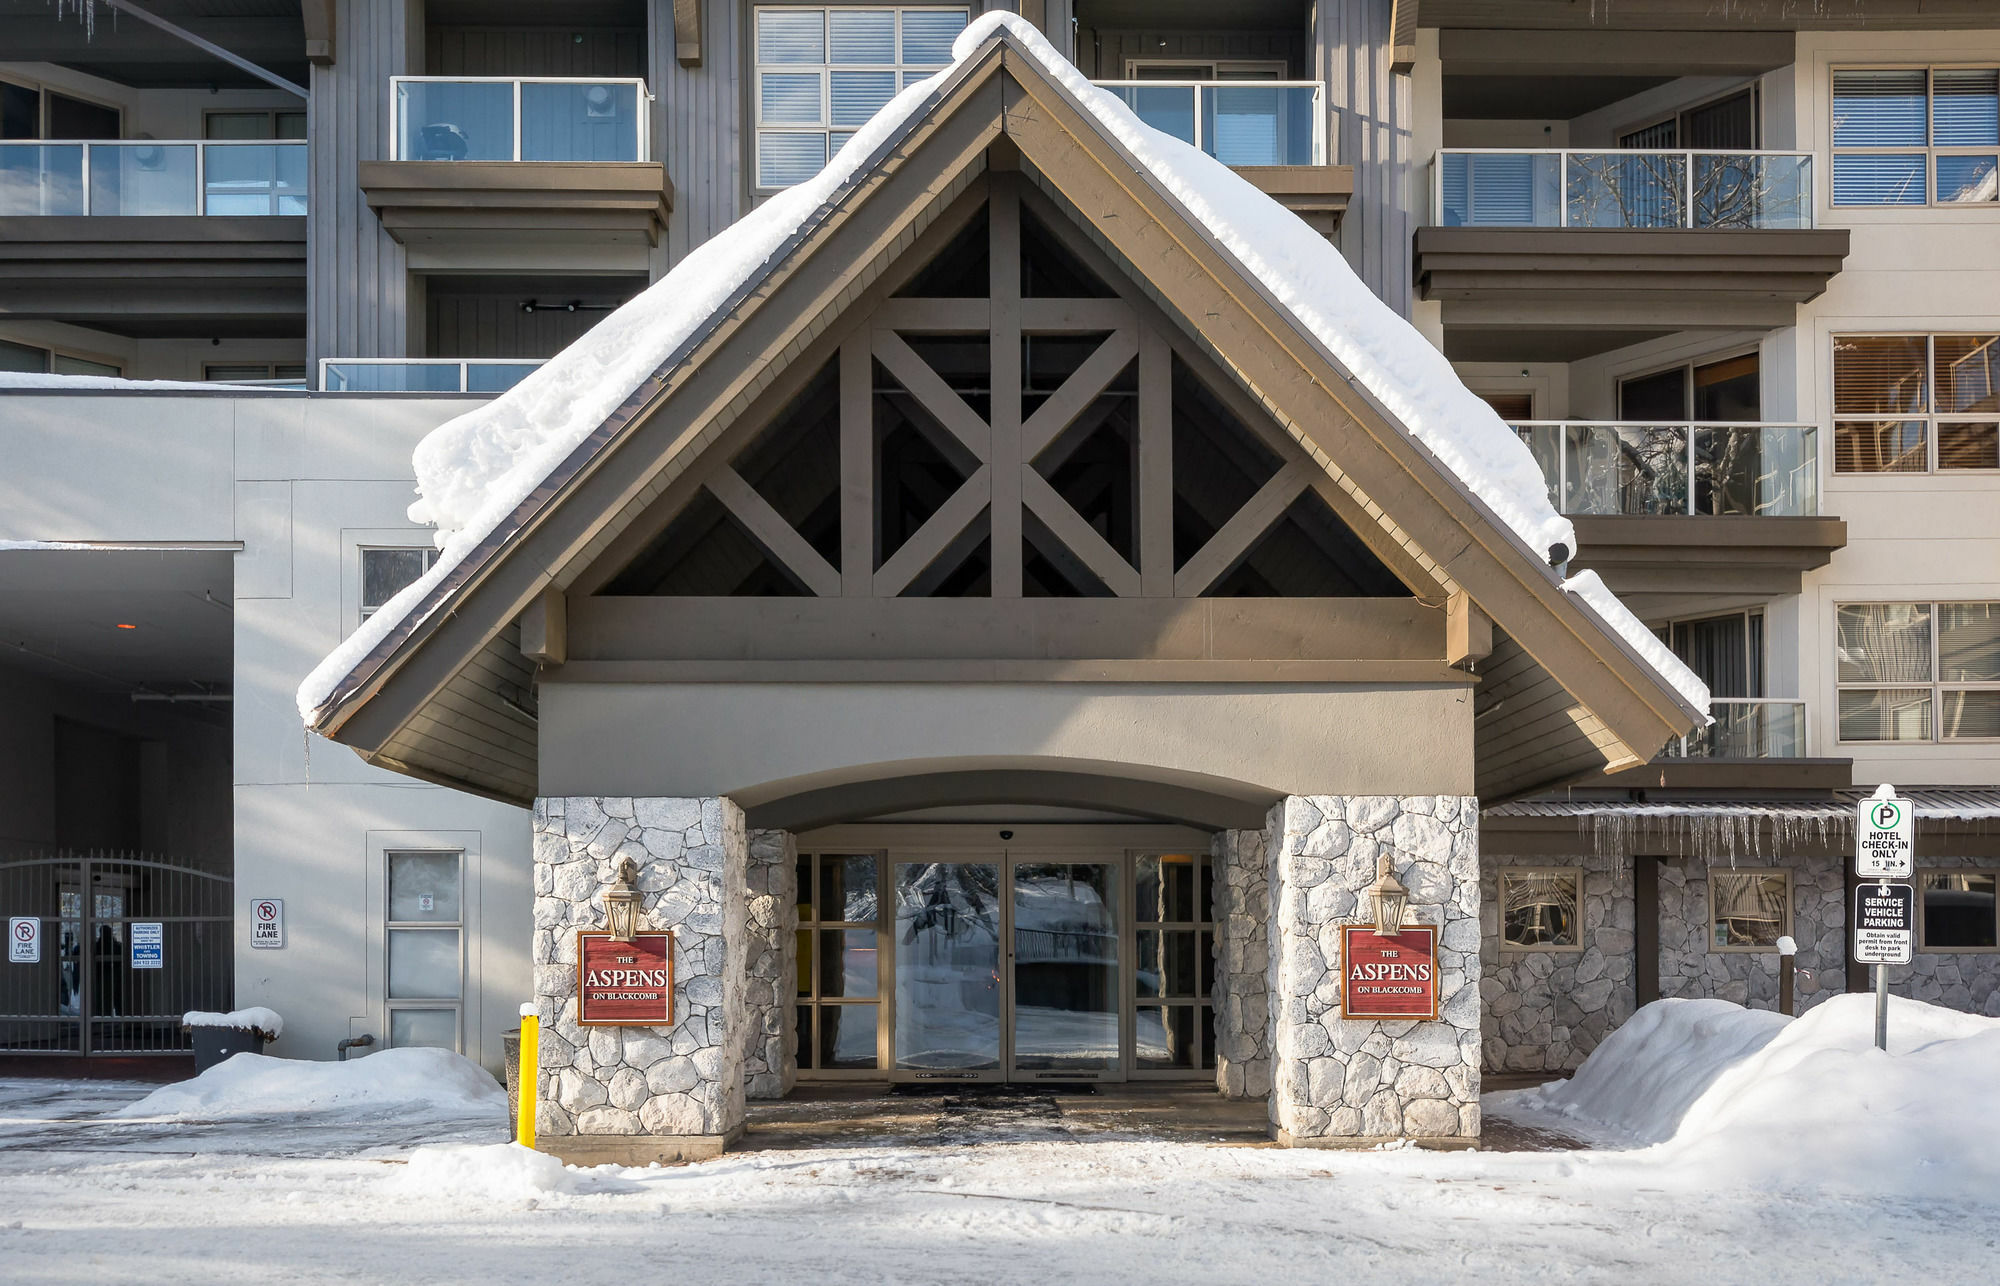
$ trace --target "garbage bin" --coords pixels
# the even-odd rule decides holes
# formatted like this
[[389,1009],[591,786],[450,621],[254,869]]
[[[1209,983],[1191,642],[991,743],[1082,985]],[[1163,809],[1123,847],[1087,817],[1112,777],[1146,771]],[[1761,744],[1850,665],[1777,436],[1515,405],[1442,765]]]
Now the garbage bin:
[[197,1075],[239,1053],[246,1052],[261,1055],[265,1042],[263,1033],[254,1029],[217,1026],[197,1026],[192,1028],[195,1068]]
[[509,1108],[508,1116],[510,1141],[518,1141],[519,1062],[521,1033],[519,1027],[503,1033],[503,1055],[505,1066],[505,1077]]

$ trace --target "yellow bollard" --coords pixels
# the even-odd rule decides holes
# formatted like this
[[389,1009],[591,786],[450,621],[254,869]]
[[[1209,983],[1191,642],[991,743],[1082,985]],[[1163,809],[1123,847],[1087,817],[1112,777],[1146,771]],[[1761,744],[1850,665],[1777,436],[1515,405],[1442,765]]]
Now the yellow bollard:
[[523,1146],[532,1149],[536,1146],[536,1106],[538,1098],[538,1017],[536,1004],[524,1003],[519,1010],[521,1019],[517,1079],[519,1088],[516,1124],[516,1140]]

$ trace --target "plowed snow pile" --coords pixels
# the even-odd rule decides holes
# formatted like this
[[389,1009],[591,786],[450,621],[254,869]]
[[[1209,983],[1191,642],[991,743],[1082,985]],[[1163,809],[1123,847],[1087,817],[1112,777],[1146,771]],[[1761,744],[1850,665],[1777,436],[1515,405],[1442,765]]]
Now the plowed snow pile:
[[304,1113],[349,1115],[360,1119],[395,1114],[430,1117],[491,1117],[504,1121],[507,1095],[488,1072],[469,1060],[443,1049],[390,1049],[348,1062],[312,1062],[241,1053],[189,1080],[163,1087],[114,1114],[119,1117],[215,1120],[243,1117],[286,1117]]
[[1494,1099],[1497,1110],[1528,1119],[1549,1113],[1653,1146],[1635,1155],[1704,1183],[1859,1190],[1960,1199],[2000,1185],[2000,1115],[1990,1105],[2000,1082],[2000,1021],[1892,997],[1887,1052],[1875,1050],[1873,996],[1835,997],[1794,1020],[1713,1000],[1665,1000],[1646,1006],[1593,1053],[1573,1079]]

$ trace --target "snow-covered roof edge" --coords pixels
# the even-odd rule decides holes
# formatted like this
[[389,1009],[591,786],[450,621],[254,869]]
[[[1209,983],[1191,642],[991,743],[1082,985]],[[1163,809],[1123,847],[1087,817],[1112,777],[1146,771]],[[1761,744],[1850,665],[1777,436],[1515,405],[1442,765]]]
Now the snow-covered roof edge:
[[[389,601],[316,667],[298,689],[297,704],[304,723],[369,680],[356,669],[424,619],[464,578],[460,565],[562,472],[618,409],[688,352],[755,280],[822,221],[887,148],[993,40],[1004,39],[1030,57],[1140,165],[1365,393],[1374,400],[1540,564],[1556,546],[1575,551],[1574,526],[1548,503],[1545,480],[1527,448],[1489,406],[1465,389],[1446,358],[1357,279],[1338,251],[1297,217],[1213,158],[1142,123],[1120,100],[1094,86],[1034,28],[1016,15],[994,12],[971,24],[954,44],[954,64],[892,99],[812,180],[781,193],[688,255],[673,270],[499,399],[433,430],[414,453],[420,495],[410,517],[437,524],[443,554],[429,573]],[[1562,588],[1697,712],[1707,711],[1708,689],[1588,572]]]

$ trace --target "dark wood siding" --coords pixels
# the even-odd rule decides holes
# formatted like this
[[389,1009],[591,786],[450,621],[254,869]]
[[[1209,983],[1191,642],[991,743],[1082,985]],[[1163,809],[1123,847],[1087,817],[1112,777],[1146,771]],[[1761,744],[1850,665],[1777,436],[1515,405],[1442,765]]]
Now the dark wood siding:
[[461,76],[544,76],[628,78],[646,76],[646,35],[643,28],[433,26],[426,33],[425,72],[430,75]]

